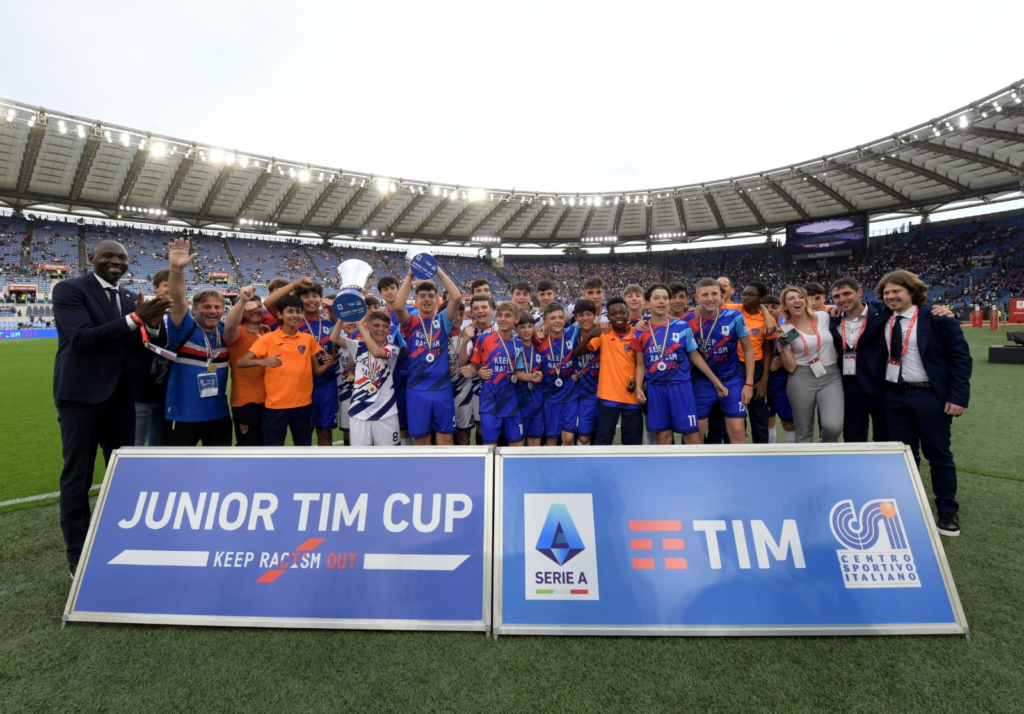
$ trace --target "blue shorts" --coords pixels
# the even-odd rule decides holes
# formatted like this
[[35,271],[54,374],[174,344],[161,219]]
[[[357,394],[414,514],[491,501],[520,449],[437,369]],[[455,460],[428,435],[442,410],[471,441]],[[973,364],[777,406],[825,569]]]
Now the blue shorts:
[[698,426],[693,386],[690,381],[670,384],[657,384],[645,383],[648,409],[647,431],[659,432],[670,430],[680,434],[696,433]]
[[403,432],[408,430],[407,404],[406,397],[406,390],[404,384],[399,388],[396,384],[395,392],[399,422],[399,427]]
[[496,444],[503,434],[507,442],[511,444],[522,441],[524,437],[524,427],[523,420],[518,416],[500,417],[485,413],[481,413],[481,436],[484,444]]
[[702,420],[709,417],[715,402],[719,404],[724,416],[728,418],[746,418],[746,407],[742,404],[741,397],[745,376],[737,375],[722,381],[729,391],[728,397],[719,397],[713,384],[709,379],[694,380],[693,385],[694,398],[696,402],[698,418]]
[[523,419],[525,433],[528,438],[540,439],[544,437],[544,422],[543,415],[536,417]]
[[792,423],[794,420],[792,408],[786,390],[788,379],[784,379],[776,380],[770,377],[768,395],[769,417],[778,416],[781,420]]
[[544,401],[544,416],[545,436],[552,438],[558,438],[562,432],[576,433],[578,426],[578,401],[574,399],[567,402],[559,403],[548,401]]
[[456,424],[455,407],[451,389],[430,391],[408,390],[405,393],[405,402],[407,406],[408,422],[408,431],[411,438],[418,438],[428,436],[433,432],[445,434],[450,434],[454,432]]
[[316,429],[333,429],[338,427],[338,391],[336,383],[332,383],[319,388],[314,388],[312,395],[312,403],[313,423]]
[[596,430],[598,422],[598,399],[596,395],[590,396],[581,396],[578,400],[578,433],[584,435],[590,435]]

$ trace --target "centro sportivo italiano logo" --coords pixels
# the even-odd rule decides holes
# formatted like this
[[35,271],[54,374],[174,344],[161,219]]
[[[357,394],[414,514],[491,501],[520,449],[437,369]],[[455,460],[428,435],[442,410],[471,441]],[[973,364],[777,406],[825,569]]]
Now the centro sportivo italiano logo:
[[592,494],[524,494],[525,570],[525,596],[527,600],[599,600],[597,557],[592,498]]
[[830,525],[833,535],[846,549],[836,550],[846,588],[921,587],[920,581],[896,501],[892,499],[876,499],[863,504],[858,518],[851,500],[841,501],[833,506],[830,515]]

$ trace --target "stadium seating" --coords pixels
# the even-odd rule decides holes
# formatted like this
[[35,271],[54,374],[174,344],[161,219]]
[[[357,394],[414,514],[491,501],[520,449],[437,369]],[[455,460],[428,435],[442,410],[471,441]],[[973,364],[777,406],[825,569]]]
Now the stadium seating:
[[[473,279],[486,277],[497,300],[509,298],[512,283],[523,280],[535,288],[542,278],[554,281],[558,301],[573,301],[581,294],[583,281],[592,275],[604,278],[608,297],[618,295],[627,284],[679,280],[690,286],[701,277],[729,276],[738,284],[758,280],[775,293],[787,285],[817,281],[827,286],[840,276],[853,276],[861,282],[870,298],[876,281],[889,270],[902,267],[917,273],[930,285],[929,298],[959,308],[977,303],[1004,306],[1010,296],[1024,294],[1024,215],[997,215],[933,225],[911,226],[902,232],[874,237],[869,254],[855,261],[835,259],[823,265],[816,261],[786,262],[784,248],[772,243],[738,247],[596,255],[506,255],[503,267],[494,268],[482,258],[435,253],[440,263],[467,295]],[[266,296],[266,283],[277,276],[292,280],[308,275],[323,283],[327,293],[338,288],[336,268],[343,260],[357,257],[372,266],[371,289],[384,274],[401,278],[406,272],[404,250],[384,250],[281,239],[275,240],[194,233],[191,240],[199,257],[186,273],[188,290],[236,288],[245,284],[257,284],[259,295]],[[110,223],[85,226],[87,248],[106,238],[120,241],[129,253],[131,268],[126,284],[149,293],[152,275],[166,266],[167,244],[179,231]],[[46,302],[53,280],[20,267],[26,224],[23,218],[4,216],[0,218],[0,286],[13,282],[37,285],[37,302]],[[70,265],[74,276],[78,271],[78,225],[67,220],[36,220],[29,249],[29,263],[56,262]],[[212,279],[212,272],[227,272],[227,282]]]

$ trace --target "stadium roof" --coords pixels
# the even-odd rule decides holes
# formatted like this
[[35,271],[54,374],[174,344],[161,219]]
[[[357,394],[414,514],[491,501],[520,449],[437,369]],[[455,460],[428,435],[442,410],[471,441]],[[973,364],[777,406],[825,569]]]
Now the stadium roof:
[[[957,201],[1024,190],[1024,80],[942,116],[884,138],[823,157],[739,177],[654,189],[573,193],[489,188],[414,180],[293,161],[169,137],[0,99],[0,200],[15,209],[52,207],[84,215],[205,228],[315,237],[363,238],[377,242],[525,246],[604,245],[634,242],[679,243],[709,236],[772,234],[790,222],[864,212],[878,214],[917,210],[928,212]],[[741,151],[743,142],[773,140],[752,128],[748,136],[735,138],[724,150]]]

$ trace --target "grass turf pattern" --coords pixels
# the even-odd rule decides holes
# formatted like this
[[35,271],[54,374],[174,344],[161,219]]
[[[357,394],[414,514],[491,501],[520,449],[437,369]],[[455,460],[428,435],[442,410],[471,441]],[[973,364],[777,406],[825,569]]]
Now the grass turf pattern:
[[[813,711],[1019,711],[1024,689],[1020,647],[1024,640],[1020,593],[1024,590],[1024,538],[1018,523],[1024,508],[1021,431],[1016,417],[1024,376],[1020,367],[987,364],[987,345],[1004,341],[1003,333],[967,329],[975,362],[971,409],[954,423],[954,449],[960,471],[963,536],[943,542],[972,633],[971,643],[955,637],[781,638],[576,638],[506,637],[493,644],[479,634],[277,630],[127,626],[74,623],[60,632],[60,619],[69,589],[56,505],[38,503],[0,516],[0,711],[478,711],[674,711],[683,709]],[[55,340],[0,343],[0,361],[11,376],[0,387],[11,426],[0,448],[0,500],[56,490],[60,464],[59,434],[49,389]]]

